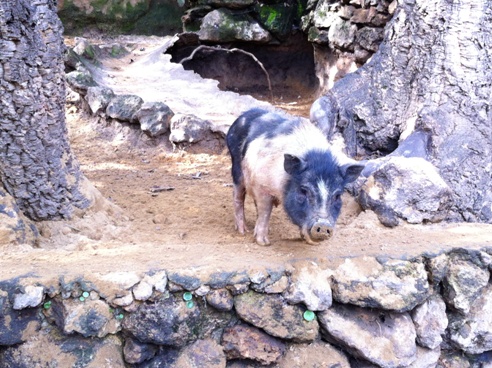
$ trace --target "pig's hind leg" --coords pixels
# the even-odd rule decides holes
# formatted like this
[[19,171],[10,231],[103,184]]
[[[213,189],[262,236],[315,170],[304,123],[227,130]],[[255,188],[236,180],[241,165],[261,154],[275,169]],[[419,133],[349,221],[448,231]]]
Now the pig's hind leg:
[[246,195],[246,191],[245,186],[243,181],[241,180],[238,184],[234,184],[233,193],[233,199],[235,215],[235,225],[236,229],[239,233],[243,235],[249,231],[246,224],[245,220],[244,205]]

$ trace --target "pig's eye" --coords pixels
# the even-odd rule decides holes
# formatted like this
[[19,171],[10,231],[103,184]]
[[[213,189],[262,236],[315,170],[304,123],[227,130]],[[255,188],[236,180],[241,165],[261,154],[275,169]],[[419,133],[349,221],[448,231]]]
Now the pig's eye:
[[333,201],[337,202],[341,200],[341,197],[342,193],[335,193],[332,198],[333,200]]
[[301,186],[299,189],[297,197],[297,200],[300,202],[304,202],[309,195],[309,190],[307,187]]

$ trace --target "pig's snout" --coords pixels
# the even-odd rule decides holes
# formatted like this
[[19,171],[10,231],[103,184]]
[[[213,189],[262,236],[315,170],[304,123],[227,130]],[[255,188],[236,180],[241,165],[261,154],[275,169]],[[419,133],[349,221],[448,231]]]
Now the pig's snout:
[[315,222],[311,227],[310,232],[310,234],[312,239],[316,241],[320,241],[325,240],[329,238],[333,235],[334,228],[330,222],[326,220],[321,219],[316,221]]

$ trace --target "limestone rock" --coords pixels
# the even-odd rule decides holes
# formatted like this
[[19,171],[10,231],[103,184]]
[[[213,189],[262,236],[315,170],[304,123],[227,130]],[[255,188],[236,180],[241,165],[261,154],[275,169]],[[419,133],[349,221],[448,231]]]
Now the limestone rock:
[[107,335],[116,333],[120,327],[120,323],[111,312],[109,305],[101,300],[89,300],[81,301],[77,299],[65,299],[60,301],[55,299],[52,302],[51,308],[45,312],[49,318],[53,318],[61,330],[66,334],[71,334],[76,332],[86,337],[97,337],[101,338]]
[[387,368],[408,366],[417,359],[417,347],[415,341],[416,335],[415,328],[408,313],[391,313],[342,305],[334,304],[331,308],[318,314],[323,336],[329,341],[333,341],[341,345],[348,351],[381,367]]
[[34,245],[36,242],[39,235],[37,230],[33,223],[22,214],[12,196],[0,188],[0,247],[7,245],[29,244]]
[[468,254],[453,253],[449,255],[445,276],[443,280],[444,289],[443,294],[445,301],[463,313],[468,313],[470,309],[484,289],[489,284],[490,272],[482,264],[478,264],[471,259]]
[[143,100],[139,96],[133,95],[118,95],[111,100],[108,105],[106,109],[106,115],[110,117],[121,121],[132,122],[136,122],[136,114],[143,104]]
[[152,296],[153,288],[148,282],[142,281],[140,283],[133,287],[132,291],[133,293],[134,298],[137,300],[143,301],[147,300]]
[[136,113],[135,118],[139,121],[142,132],[143,131],[151,137],[156,137],[166,133],[169,129],[171,119],[174,115],[171,109],[165,104],[161,102],[145,102]]
[[204,17],[198,34],[201,41],[218,42],[220,43],[238,41],[245,41],[265,43],[270,41],[272,37],[269,32],[264,29],[252,18],[244,14],[238,15],[224,8],[220,8],[212,11]]
[[31,308],[36,307],[41,304],[44,296],[44,288],[41,286],[35,286],[29,285],[24,287],[21,293],[15,295],[13,309],[18,310],[31,307]]
[[187,115],[177,114],[172,118],[170,127],[171,131],[169,139],[172,142],[176,144],[183,143],[195,143],[200,141],[205,138],[207,134],[210,130],[210,122],[201,119],[193,115]]
[[217,289],[209,292],[206,296],[206,300],[210,305],[218,310],[223,311],[228,311],[232,310],[234,305],[234,301],[230,291],[226,289]]
[[312,341],[318,336],[319,326],[316,319],[309,322],[303,319],[304,309],[298,305],[289,305],[281,295],[275,294],[261,294],[252,291],[236,296],[234,302],[237,314],[243,320],[266,331],[269,335],[295,341]]
[[92,339],[84,339],[81,335],[63,336],[55,329],[44,331],[24,343],[6,349],[0,352],[0,367],[5,368],[34,367],[83,367],[92,368],[105,367],[124,368],[125,366],[121,352],[121,341],[115,336],[108,336],[103,339],[94,338]]
[[437,364],[441,355],[441,349],[438,347],[434,349],[428,349],[418,346],[417,347],[417,359],[407,367],[412,368],[435,368],[438,366]]
[[415,224],[425,222],[438,222],[443,220],[446,216],[453,203],[451,190],[441,177],[434,166],[423,158],[395,156],[387,159],[368,177],[359,194],[360,205],[365,209],[370,209],[375,212],[382,223],[387,226],[394,226],[398,224],[398,218],[403,219],[410,223]]
[[317,4],[315,11],[313,13],[312,22],[315,27],[322,28],[329,28],[339,17],[336,12],[330,10],[333,5],[332,1],[326,0],[320,0]]
[[149,343],[174,347],[182,347],[189,343],[198,339],[208,338],[216,329],[224,328],[231,318],[230,314],[219,312],[211,308],[205,308],[199,299],[193,300],[193,306],[189,307],[183,299],[173,295],[168,297],[159,299],[152,303],[143,303],[139,305],[136,310],[130,314],[123,321],[123,327],[126,333],[144,343]]
[[5,286],[0,281],[0,346],[7,346],[19,344],[23,342],[38,330],[40,326],[40,321],[37,310],[33,308],[26,309],[19,311],[13,310],[9,296],[7,292],[1,289]]
[[221,346],[211,339],[205,339],[203,340],[198,340],[187,346],[180,351],[176,361],[172,366],[174,368],[226,368],[226,357]]
[[445,331],[448,324],[448,319],[446,313],[446,306],[440,295],[433,295],[427,300],[412,311],[411,315],[416,329],[417,337],[417,341],[419,345],[430,349],[434,349],[440,346]]
[[158,349],[157,346],[150,344],[142,343],[130,337],[125,338],[125,342],[123,350],[124,358],[127,363],[134,364],[141,363],[147,360],[151,359],[155,356]]
[[429,285],[425,268],[422,263],[399,260],[389,260],[383,263],[378,262],[375,258],[363,257],[355,259],[347,259],[334,272],[332,285],[333,299],[341,303],[349,303],[364,307],[377,308],[402,312],[410,310],[428,298],[429,294]]
[[332,303],[332,294],[330,281],[330,277],[332,274],[332,270],[324,270],[314,263],[306,263],[308,264],[296,266],[291,276],[291,281],[289,287],[283,294],[284,298],[290,303],[297,304],[301,302],[305,304],[310,311],[320,311],[328,309]]
[[278,362],[285,351],[285,345],[281,341],[270,336],[255,327],[244,325],[235,325],[224,330],[221,343],[224,348],[224,351],[228,359],[250,359],[260,363],[262,365],[268,365]]
[[330,42],[337,47],[343,49],[352,49],[353,51],[354,45],[355,35],[357,30],[357,26],[338,17],[334,21],[330,28],[328,32],[328,37]]
[[254,4],[256,2],[253,0],[207,0],[204,2],[208,5],[212,5],[215,8],[220,8],[237,9],[246,8]]
[[469,311],[466,315],[455,313],[450,316],[450,321],[448,329],[449,333],[449,337],[452,342],[462,350],[469,354],[480,354],[486,351],[492,350],[492,285],[488,284],[482,291],[480,295],[475,299]]
[[88,88],[97,86],[97,84],[92,77],[88,71],[82,70],[77,70],[70,72],[65,75],[66,80],[71,89],[78,93],[82,95],[86,95]]
[[346,355],[338,349],[327,343],[319,341],[311,344],[292,345],[287,349],[286,353],[279,363],[279,367],[286,368],[326,367],[350,368],[351,366]]
[[103,113],[106,109],[111,100],[115,97],[115,95],[112,89],[107,87],[95,86],[97,87],[88,87],[87,92],[85,98],[91,111],[93,115],[97,115]]

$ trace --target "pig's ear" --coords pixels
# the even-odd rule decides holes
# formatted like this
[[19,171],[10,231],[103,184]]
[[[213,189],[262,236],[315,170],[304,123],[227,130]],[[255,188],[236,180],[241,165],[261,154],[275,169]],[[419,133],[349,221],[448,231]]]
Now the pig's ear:
[[288,174],[292,175],[303,171],[305,167],[303,160],[293,155],[288,154],[284,154],[284,169]]
[[342,176],[344,180],[345,184],[351,183],[352,182],[356,180],[362,171],[364,169],[365,165],[357,163],[355,164],[347,164],[342,166],[341,168]]

